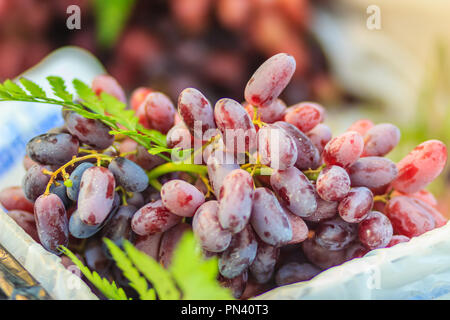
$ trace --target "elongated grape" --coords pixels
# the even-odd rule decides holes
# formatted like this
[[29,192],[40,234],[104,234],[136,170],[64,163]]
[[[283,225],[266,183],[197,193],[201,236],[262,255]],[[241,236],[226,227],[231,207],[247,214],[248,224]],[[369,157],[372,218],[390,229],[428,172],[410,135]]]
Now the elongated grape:
[[[286,109],[286,104],[280,99],[276,99],[272,104],[266,107],[262,108],[257,108],[257,118],[266,123],[273,123],[277,121],[282,120]],[[250,104],[246,103],[243,105],[249,116],[252,120],[255,116],[254,112],[256,108]]]
[[116,79],[109,75],[103,74],[105,75],[99,75],[95,77],[92,83],[92,89],[99,97],[104,92],[114,97],[120,101],[124,103],[126,102],[126,98],[125,93],[123,89],[117,81]]
[[362,119],[354,122],[347,130],[347,132],[350,131],[355,131],[359,133],[360,135],[364,136],[367,132],[368,131],[376,125],[370,120],[366,119]]
[[331,130],[327,125],[320,123],[319,123],[311,130],[306,133],[307,136],[316,148],[318,151],[321,155],[323,151],[325,146],[332,138],[332,134]]
[[27,171],[22,181],[22,189],[26,198],[30,201],[34,202],[38,197],[44,193],[47,185],[50,179],[50,175],[44,174],[42,170],[47,170],[51,171],[51,168],[47,166],[43,166],[38,164],[35,164]]
[[364,148],[362,156],[383,156],[387,154],[396,147],[400,139],[400,130],[395,125],[388,123],[376,124],[373,128],[368,130],[364,136]]
[[301,170],[314,169],[320,166],[321,162],[319,151],[317,149],[305,134],[299,130],[295,126],[283,121],[279,121],[273,124],[283,129],[293,139],[296,145],[298,153],[297,154],[297,159],[294,165]]
[[290,244],[296,244],[304,241],[308,236],[308,231],[309,233],[308,227],[302,218],[290,212],[287,208],[283,208],[284,211],[289,220],[292,230],[292,239],[287,243]]
[[316,211],[317,207],[317,200],[316,202],[314,187],[305,175],[301,171],[294,167],[284,170],[278,170],[273,173],[270,178],[270,183],[273,189],[287,208],[293,213],[301,217],[309,217]]
[[356,238],[357,234],[356,230],[357,230],[356,226],[346,222],[339,217],[337,217],[332,219],[321,222],[318,226],[315,231],[315,239],[316,243],[327,249],[332,251],[341,250],[345,248]]
[[338,166],[333,165],[323,169],[320,173],[318,177],[316,182],[316,186],[317,192],[321,198],[327,201],[338,201],[343,199],[347,195],[350,190],[350,185],[351,183],[350,178],[346,171],[342,168]]
[[220,156],[216,153],[209,156],[207,161],[208,175],[212,189],[213,189],[217,198],[218,196],[224,180],[227,175],[234,170],[239,169],[239,165],[236,163],[228,163],[226,160],[226,155]]
[[53,253],[59,255],[58,247],[61,245],[67,246],[69,237],[68,222],[64,205],[60,198],[54,194],[47,195],[42,195],[36,200],[34,208],[34,214],[38,233],[40,241],[44,248]]
[[131,225],[134,232],[142,236],[150,234],[158,233],[166,231],[181,221],[182,218],[172,213],[166,208],[163,205],[161,200],[158,200],[147,204],[136,212],[132,219]]
[[116,184],[113,174],[108,169],[101,167],[90,167],[83,173],[80,185],[80,189],[78,199],[78,209],[81,219],[85,224],[92,225],[99,225],[105,220],[112,207],[114,199],[114,192]]
[[285,53],[280,53],[273,56],[267,60],[257,69],[248,82],[245,89],[245,100],[250,104],[260,107],[269,107],[280,94],[288,84],[295,70],[296,64],[295,59],[291,56]]
[[359,228],[358,233],[360,242],[364,245],[369,249],[372,250],[386,247],[391,240],[393,234],[393,230],[392,225],[388,218],[383,214],[379,212],[375,211],[371,211],[363,221],[359,224]]
[[141,104],[145,106],[145,114],[149,129],[154,129],[166,134],[174,124],[174,116],[176,111],[174,106],[171,100],[164,94],[160,92],[150,92],[146,97],[143,103]]
[[[213,109],[210,103],[202,93],[196,89],[192,88],[185,88],[180,94],[178,100],[178,111],[185,124],[193,136],[201,139],[203,135],[207,130],[216,128]],[[195,132],[196,127],[195,123],[196,121],[199,132]]]
[[434,195],[430,192],[424,189],[423,189],[419,191],[411,194],[402,193],[398,191],[394,190],[391,196],[392,197],[393,197],[401,195],[410,197],[418,199],[434,207],[438,207],[438,202]]
[[242,231],[249,220],[252,208],[252,204],[253,182],[252,178],[248,172],[241,169],[236,169],[229,173],[225,178],[219,193],[219,208],[218,215],[221,226],[227,230],[234,234]]
[[296,143],[292,137],[283,129],[273,124],[271,125],[266,125],[259,130],[257,135],[258,145],[258,154],[259,154],[261,163],[277,170],[285,170],[292,167],[296,164],[298,153]]
[[205,198],[202,192],[200,192],[197,188],[185,181],[181,180],[171,180],[163,185],[161,191],[161,198],[164,206],[168,209],[173,213],[183,217],[192,217],[199,206],[205,202]]
[[40,242],[38,234],[34,215],[30,212],[21,210],[14,209],[7,212],[8,216],[10,217],[34,240],[39,243]]
[[292,228],[288,218],[272,191],[266,188],[256,188],[253,193],[253,202],[250,222],[254,230],[261,240],[273,246],[278,246],[286,243],[292,240]]
[[136,158],[136,162],[142,169],[146,170],[150,170],[166,162],[165,161],[165,160],[160,157],[161,156],[150,154],[146,148],[138,144]]
[[332,251],[325,248],[315,242],[314,239],[308,239],[302,242],[302,248],[304,253],[308,260],[316,266],[323,269],[327,269],[334,266],[342,264],[346,258],[346,249],[342,250]]
[[303,281],[307,281],[311,279],[321,272],[321,269],[318,268],[311,264],[307,263],[300,264],[300,263],[293,262],[284,265],[280,268],[278,270],[275,277],[275,281],[278,286],[281,286]]
[[358,133],[354,131],[350,131],[343,134],[330,140],[325,147],[322,155],[324,162],[328,165],[337,165],[346,168],[350,166],[358,160],[362,153],[364,145],[364,141],[362,136]]
[[267,244],[262,241],[258,241],[258,246],[256,255],[254,260],[249,269],[257,283],[267,283],[272,277],[279,254],[279,248]]
[[149,256],[156,260],[158,260],[159,251],[161,238],[162,238],[163,233],[162,232],[160,233],[156,233],[143,236],[137,235],[134,244],[137,249],[145,253]]
[[440,140],[428,140],[415,148],[397,164],[398,172],[398,176],[392,183],[392,187],[400,192],[409,193],[414,193],[424,188],[440,174],[444,168],[447,160],[447,148]]
[[219,273],[223,276],[230,279],[236,277],[244,272],[253,262],[256,256],[257,250],[257,242],[254,234],[250,226],[248,224],[242,231],[234,235],[229,246],[222,254],[219,259]]
[[72,186],[68,187],[67,188],[67,194],[70,200],[77,201],[80,187],[81,179],[84,172],[89,168],[94,166],[93,164],[86,162],[79,164],[75,169],[70,175],[69,179],[72,181]]
[[420,235],[435,228],[436,224],[434,219],[429,210],[430,207],[421,201],[417,199],[410,198],[405,196],[398,196],[391,199],[386,206],[386,214],[392,224],[395,234],[404,235],[408,237],[415,237]]
[[0,191],[0,204],[7,210],[17,210],[29,212],[33,212],[33,207],[34,207],[33,203],[26,198],[24,192],[20,186],[15,186],[11,187],[8,187]]
[[311,130],[324,120],[324,111],[323,107],[315,103],[309,102],[303,102],[292,106],[287,109],[283,120],[297,127],[301,132],[305,133]]
[[122,246],[124,239],[128,241],[133,242],[134,234],[131,228],[131,220],[134,214],[137,210],[137,208],[131,205],[126,206],[122,205],[118,209],[116,213],[112,216],[101,230],[101,234],[102,238],[107,238],[111,240],[118,246]]
[[72,202],[68,197],[67,194],[67,189],[63,181],[59,180],[60,181],[55,181],[60,185],[53,184],[50,188],[50,192],[56,194],[62,201],[66,209],[67,209],[71,206]]
[[79,141],[71,135],[66,133],[54,134],[48,133],[46,134],[38,135],[29,141],[26,146],[27,155],[33,160],[41,164],[54,165],[62,165],[71,160],[73,156],[77,155],[79,146]]
[[88,119],[76,113],[71,111],[64,112],[64,117],[65,123],[70,134],[77,138],[81,142],[86,144],[98,150],[102,150],[107,148],[111,146],[114,141],[114,136],[109,134],[110,128],[98,120],[92,119]]
[[410,238],[406,236],[402,235],[393,235],[390,242],[389,243],[386,247],[392,247],[400,243],[407,242],[411,239]]
[[151,88],[145,87],[139,87],[135,89],[134,89],[132,93],[131,94],[130,101],[130,105],[132,109],[136,111],[145,99],[147,95],[153,91]]
[[193,144],[193,138],[188,128],[183,123],[179,123],[171,128],[168,132],[166,138],[166,143],[169,148],[179,148],[183,150],[192,148]]
[[159,251],[159,260],[160,264],[166,268],[169,267],[173,256],[173,254],[185,232],[192,230],[191,225],[184,223],[179,223],[163,233],[161,240]]
[[214,117],[217,127],[220,131],[227,150],[235,154],[242,153],[253,150],[256,145],[256,130],[249,116],[241,104],[231,99],[225,98],[218,101],[217,102],[214,109]]
[[312,215],[302,218],[307,221],[314,222],[319,222],[333,217],[337,215],[339,202],[335,201],[326,201],[321,198],[317,193],[315,190],[315,197],[317,205],[317,208]]
[[227,249],[231,241],[232,236],[231,232],[222,228],[219,222],[218,215],[219,205],[217,201],[212,200],[203,204],[197,209],[192,222],[192,226],[194,234],[201,244],[202,248],[210,252],[221,252]]
[[243,273],[231,279],[228,279],[224,277],[219,274],[218,280],[222,287],[230,289],[232,293],[234,298],[237,299],[241,298],[246,287],[247,282],[248,278],[248,273],[249,272],[245,271]]
[[381,157],[364,157],[356,161],[352,166],[348,168],[348,173],[353,187],[367,187],[375,194],[383,194],[391,182],[397,177],[398,171],[396,165],[389,159]]
[[372,192],[368,189],[364,187],[357,187],[351,189],[347,196],[339,203],[338,211],[341,218],[345,221],[351,223],[358,223],[365,219],[373,205],[373,196]]
[[123,186],[127,191],[134,192],[141,192],[145,190],[148,186],[148,178],[144,170],[140,166],[133,162],[125,158],[121,157],[117,157],[112,160],[109,164],[108,169],[114,176],[115,180],[117,184]]

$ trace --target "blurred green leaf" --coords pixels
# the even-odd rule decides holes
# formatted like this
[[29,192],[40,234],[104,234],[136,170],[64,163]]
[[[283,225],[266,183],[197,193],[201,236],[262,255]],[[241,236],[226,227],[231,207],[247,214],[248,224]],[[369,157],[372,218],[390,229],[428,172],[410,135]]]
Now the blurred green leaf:
[[94,0],[93,2],[96,21],[96,30],[97,40],[102,47],[109,48],[113,46],[116,42],[126,24],[135,4],[135,0]]

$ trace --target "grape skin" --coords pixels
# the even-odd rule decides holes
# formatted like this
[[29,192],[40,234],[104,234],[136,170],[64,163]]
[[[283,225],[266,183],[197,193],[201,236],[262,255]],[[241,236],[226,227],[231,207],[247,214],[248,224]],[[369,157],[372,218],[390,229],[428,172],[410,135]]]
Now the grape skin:
[[150,154],[146,148],[140,145],[137,146],[136,160],[136,164],[140,166],[142,169],[147,170],[151,170],[156,167],[165,163],[165,160],[160,157],[161,156]]
[[30,201],[34,202],[38,197],[44,193],[47,185],[50,179],[50,176],[43,173],[42,171],[45,169],[51,171],[51,168],[47,166],[43,166],[39,164],[35,164],[27,171],[23,179],[22,183],[22,187],[25,197]]
[[267,283],[272,277],[279,254],[279,248],[265,243],[261,241],[258,241],[257,253],[253,262],[250,266],[249,269],[256,282],[262,284]]
[[250,226],[248,224],[242,231],[234,235],[229,246],[221,255],[219,259],[219,271],[222,276],[229,279],[234,278],[243,273],[253,262],[256,256],[258,245],[254,234]]
[[164,94],[160,92],[152,92],[147,95],[140,108],[144,108],[145,112],[146,121],[149,129],[154,129],[166,134],[174,124],[174,118],[176,111],[174,106],[171,100]]
[[191,225],[184,223],[179,223],[163,233],[160,244],[158,255],[158,259],[161,265],[166,268],[170,266],[173,254],[185,232],[192,230]]
[[376,124],[373,128],[368,130],[364,137],[364,148],[362,156],[364,157],[369,156],[383,156],[387,154],[396,147],[400,139],[400,130],[396,126],[389,123]]
[[[276,99],[271,105],[266,107],[257,109],[257,116],[262,122],[267,123],[273,123],[283,119],[286,108],[286,104],[280,99]],[[248,103],[244,103],[243,106],[247,112],[250,118],[253,119],[254,117],[254,109],[255,107]]]
[[92,90],[100,97],[103,92],[107,93],[107,94],[111,95],[120,101],[126,104],[126,96],[124,91],[116,79],[111,76],[105,74],[103,75],[99,75],[95,77],[92,83]]
[[297,127],[301,132],[305,133],[311,130],[324,120],[323,107],[315,103],[309,102],[303,102],[292,106],[287,109],[283,120]]
[[316,243],[320,245],[324,248],[332,251],[341,250],[347,247],[357,236],[356,231],[356,226],[348,223],[338,217],[333,219],[332,219],[321,222],[315,231],[315,239]]
[[159,251],[161,238],[162,238],[163,233],[162,232],[160,233],[156,233],[143,236],[137,235],[136,234],[135,242],[134,244],[137,249],[143,252],[153,259],[158,260]]
[[105,220],[113,205],[114,195],[116,184],[113,174],[108,169],[101,167],[90,167],[83,173],[80,185],[80,189],[78,199],[78,209],[81,219],[85,224],[92,225],[99,225]]
[[108,169],[114,176],[116,182],[123,187],[128,191],[133,192],[141,192],[145,190],[148,186],[148,178],[144,170],[139,166],[135,163],[125,158],[121,157],[117,157],[112,160],[109,165]]
[[101,232],[101,238],[107,238],[114,242],[118,246],[122,246],[124,239],[132,243],[134,239],[134,234],[131,228],[131,220],[134,214],[137,210],[137,208],[131,205],[121,205],[117,210],[111,217],[102,229]]
[[270,178],[270,183],[273,189],[287,208],[294,214],[304,218],[311,216],[317,210],[317,201],[316,201],[314,188],[308,179],[301,171],[294,167],[283,171],[278,170],[273,173]]
[[306,239],[302,244],[302,248],[304,253],[310,262],[311,262],[316,266],[322,269],[327,269],[334,266],[342,264],[346,258],[346,250],[340,250],[334,251],[328,250],[324,248],[318,244],[312,239]]
[[364,256],[365,254],[369,252],[369,249],[368,249],[359,242],[353,242],[353,243],[349,245],[346,249],[346,257],[345,261],[348,261],[356,258],[360,258]]
[[249,220],[252,208],[253,181],[249,173],[241,169],[236,169],[229,173],[225,178],[219,193],[219,208],[218,215],[221,226],[227,230],[234,234],[238,233],[243,229]]
[[40,242],[37,230],[34,214],[28,211],[18,210],[19,209],[15,209],[7,212],[8,216],[12,218],[33,240],[39,243]]
[[344,169],[338,166],[333,165],[325,168],[321,171],[317,179],[316,184],[316,188],[317,192],[322,199],[328,201],[338,201],[343,199],[347,195],[350,190],[350,185],[351,183],[350,178],[347,173]]
[[192,217],[199,206],[205,202],[205,198],[202,192],[200,192],[197,188],[185,181],[181,180],[171,180],[163,185],[161,191],[161,198],[164,205],[169,210],[173,213],[183,217]]
[[208,175],[211,186],[214,191],[214,194],[218,197],[221,188],[225,177],[234,170],[239,169],[239,165],[235,163],[228,163],[226,160],[226,155],[223,156],[221,161],[220,157],[215,153],[208,157],[207,163]]
[[364,245],[369,249],[372,250],[386,247],[391,240],[393,234],[393,230],[392,225],[388,218],[383,214],[379,212],[375,211],[371,211],[363,221],[359,225],[359,229],[358,233],[360,242]]
[[253,193],[253,204],[250,222],[254,230],[261,240],[273,246],[278,246],[286,243],[292,240],[292,229],[289,220],[272,191],[266,188],[256,188]]
[[147,95],[153,91],[152,89],[145,87],[138,87],[131,93],[130,102],[131,109],[135,110],[136,111],[145,99]]
[[68,198],[67,193],[67,189],[63,181],[59,180],[60,181],[55,181],[60,185],[53,184],[50,188],[50,192],[56,194],[62,201],[66,209],[70,207],[72,203],[72,201]]
[[179,123],[171,128],[168,132],[166,138],[166,143],[169,148],[179,148],[182,150],[190,149],[193,145],[193,138],[188,128],[183,123]]
[[24,193],[21,187],[17,186],[8,187],[0,191],[0,204],[7,210],[17,210],[29,212],[33,212],[34,204],[26,198]]
[[400,243],[407,242],[411,239],[410,238],[406,236],[402,235],[393,235],[388,245],[386,246],[387,248],[392,247]]
[[231,241],[232,236],[231,232],[222,228],[219,222],[218,215],[219,206],[218,201],[212,200],[207,202],[206,202],[199,207],[196,212],[193,219],[192,224],[193,231],[196,237],[199,241],[203,249],[212,252],[221,252],[227,249]]
[[302,218],[290,212],[287,208],[283,208],[284,211],[290,223],[292,230],[292,239],[286,244],[296,244],[302,242],[307,239],[308,235],[308,228],[306,224]]
[[288,84],[295,70],[296,64],[295,59],[289,55],[284,53],[280,53],[273,56],[264,62],[251,77],[246,86],[244,94],[245,95],[245,99],[249,104],[261,107],[266,107],[270,106]]
[[133,231],[137,234],[143,236],[145,235],[163,232],[169,229],[173,226],[180,222],[182,218],[172,213],[166,208],[163,205],[161,200],[158,200],[147,204],[143,207],[138,210],[133,217],[131,223]]
[[62,165],[71,160],[73,156],[77,155],[79,146],[79,141],[71,135],[66,133],[55,134],[49,133],[45,134],[39,135],[29,141],[26,146],[26,150],[27,154],[32,160],[42,164],[53,165]]
[[361,155],[363,151],[364,143],[363,137],[359,133],[352,131],[343,134],[334,138],[328,142],[324,149],[322,156],[325,164],[330,165],[337,165],[346,168],[350,166],[358,160]]
[[41,244],[49,251],[58,255],[62,253],[58,249],[59,245],[67,246],[69,238],[68,222],[64,205],[60,198],[54,194],[47,195],[42,195],[36,200],[34,208],[34,214],[38,233]]
[[365,119],[361,119],[356,121],[347,129],[347,132],[351,131],[355,131],[359,133],[362,136],[364,136],[371,128],[375,126],[373,122],[371,120]]
[[307,136],[316,148],[318,151],[321,155],[323,151],[325,146],[332,138],[332,134],[331,130],[327,125],[320,123],[319,123],[311,130],[306,133]]
[[72,182],[72,186],[67,188],[67,194],[70,200],[77,201],[78,199],[79,190],[82,176],[85,171],[89,168],[94,166],[93,164],[86,162],[84,162],[77,166],[73,172],[71,173],[69,178]]
[[277,272],[275,277],[275,281],[278,286],[282,286],[298,282],[311,280],[313,278],[321,272],[321,270],[313,265],[308,263],[301,263],[303,264],[293,262],[286,264],[279,268]]
[[404,235],[411,238],[422,235],[422,234],[435,228],[435,221],[428,208],[428,206],[423,206],[424,203],[417,199],[410,198],[405,196],[397,196],[389,201],[386,207],[386,214],[392,224],[395,234]]
[[313,214],[307,217],[304,217],[304,220],[312,222],[318,222],[323,221],[323,220],[332,218],[337,215],[339,202],[335,201],[328,201],[324,200],[318,195],[316,191],[315,192],[315,197],[317,205],[317,209],[315,210]]
[[398,172],[397,178],[391,184],[394,189],[404,193],[414,193],[419,191],[425,187],[441,173],[445,166],[447,159],[447,148],[440,140],[428,140],[415,148],[397,164]]
[[338,210],[340,217],[345,221],[351,223],[358,223],[364,220],[368,216],[369,212],[373,205],[373,196],[372,192],[368,189],[364,187],[357,187],[351,189],[347,196],[339,203]]

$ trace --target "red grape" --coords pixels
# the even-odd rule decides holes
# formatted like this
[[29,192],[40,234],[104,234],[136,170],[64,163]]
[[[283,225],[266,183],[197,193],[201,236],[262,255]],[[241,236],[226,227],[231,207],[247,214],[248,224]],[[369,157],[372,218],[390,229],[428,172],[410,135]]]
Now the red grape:
[[[260,120],[265,123],[273,123],[283,119],[286,108],[286,104],[280,99],[276,99],[271,105],[263,108],[257,108],[257,118],[259,117]],[[254,109],[255,107],[250,104],[246,103],[245,102],[244,107],[249,116],[252,120],[254,117]]]
[[323,107],[315,103],[309,102],[302,102],[290,107],[287,109],[283,120],[297,127],[301,132],[305,133],[313,129],[317,125],[324,120],[324,114]]
[[337,217],[332,219],[321,222],[320,223],[315,231],[315,242],[328,250],[334,251],[341,250],[345,248],[355,239],[356,235],[356,226],[346,222],[339,217]]
[[193,144],[193,138],[190,133],[189,129],[183,124],[185,123],[179,123],[171,128],[168,132],[166,138],[166,142],[168,147],[171,148],[175,148],[177,147],[183,150],[192,148]]
[[383,156],[389,153],[398,143],[400,139],[400,130],[396,126],[389,123],[382,123],[384,124],[379,124],[368,130],[364,136],[364,148],[362,156],[364,157],[369,156]]
[[327,125],[320,123],[319,123],[311,130],[306,133],[307,136],[316,148],[318,151],[321,155],[323,151],[325,146],[332,138],[332,134],[331,130]]
[[149,256],[156,260],[158,259],[160,244],[160,243],[163,233],[153,233],[155,234],[151,234],[143,236],[138,235],[137,234],[136,239],[134,244],[137,249],[145,253]]
[[239,165],[235,163],[229,163],[226,160],[226,155],[227,154],[223,153],[216,152],[209,156],[207,162],[208,171],[208,175],[211,186],[217,198],[221,188],[224,180],[227,175],[235,169],[239,169]]
[[138,87],[132,92],[130,100],[130,105],[132,109],[136,111],[145,99],[147,95],[153,91],[152,89],[145,87]]
[[74,201],[78,201],[78,197],[80,188],[81,180],[83,173],[89,168],[94,166],[94,165],[88,162],[84,162],[77,166],[73,172],[71,173],[69,178],[72,182],[72,186],[68,187],[67,190],[67,194],[69,198],[70,199]]
[[346,258],[346,250],[340,250],[334,251],[328,250],[318,244],[312,239],[306,239],[302,244],[302,248],[304,253],[310,262],[311,262],[318,267],[323,269],[327,269],[334,266],[342,264]]
[[371,250],[368,249],[359,242],[352,242],[346,249],[346,257],[345,261],[348,261],[357,258],[361,258]]
[[146,170],[150,170],[164,163],[166,161],[157,155],[150,154],[146,148],[140,145],[138,145],[137,149],[136,158],[136,162],[142,169]]
[[406,236],[402,235],[393,235],[388,245],[386,246],[387,248],[392,247],[400,243],[407,242],[411,239],[410,238]]
[[261,107],[269,107],[280,94],[288,84],[295,70],[296,64],[295,59],[289,55],[284,53],[280,53],[273,56],[264,62],[256,71],[248,82],[245,89],[245,99],[249,104]]
[[134,232],[142,236],[150,234],[158,233],[166,231],[181,221],[182,218],[172,213],[166,208],[163,205],[161,199],[147,204],[136,212],[132,219],[131,225]]
[[304,217],[305,220],[312,222],[319,222],[333,217],[337,215],[338,211],[338,207],[339,203],[335,201],[326,201],[321,198],[320,197],[315,190],[315,197],[317,205],[317,208],[312,215],[308,216],[309,217]]
[[8,216],[9,216],[34,240],[39,243],[40,242],[37,230],[34,214],[27,211],[19,210],[15,209],[7,212]]
[[363,137],[357,132],[351,131],[352,132],[347,132],[329,141],[325,147],[322,155],[324,162],[328,165],[337,165],[346,168],[350,166],[357,161],[362,153],[364,145]]
[[50,179],[50,176],[41,172],[44,170],[50,170],[51,168],[47,166],[43,166],[39,164],[35,164],[27,171],[23,179],[22,183],[22,187],[25,197],[30,201],[35,201],[38,197],[44,193],[47,185]]
[[258,153],[262,164],[269,166],[274,169],[281,170],[285,170],[294,166],[297,160],[298,152],[295,140],[285,130],[274,124],[262,127],[257,133],[258,143]]
[[203,194],[197,188],[185,181],[181,180],[172,180],[163,184],[161,191],[161,198],[164,206],[168,209],[173,213],[183,217],[192,217],[197,209],[201,205],[205,202],[205,198]]
[[447,160],[447,148],[441,141],[435,140],[428,140],[415,148],[397,164],[398,172],[398,176],[391,184],[394,189],[404,193],[413,193],[422,189],[437,177],[443,170]]
[[145,114],[147,123],[149,129],[154,129],[166,134],[174,124],[175,107],[172,102],[165,94],[158,92],[150,92],[142,103],[144,107],[140,106],[139,108],[145,108]]
[[364,245],[371,250],[386,247],[391,240],[393,234],[393,230],[392,225],[388,218],[383,214],[379,212],[375,211],[371,211],[364,220],[360,222],[358,231],[359,237],[360,242]]
[[272,277],[279,253],[279,249],[276,247],[265,243],[261,241],[258,241],[258,246],[256,256],[253,262],[250,266],[250,271],[257,283],[267,283]]
[[160,264],[167,269],[170,265],[173,255],[173,254],[185,232],[192,230],[190,225],[185,223],[179,223],[163,233],[160,244],[159,253],[159,260]]
[[283,208],[285,213],[287,216],[291,225],[292,229],[292,239],[287,243],[290,244],[296,244],[304,241],[308,236],[308,228],[306,224],[301,217],[298,216],[292,213],[287,209]]
[[368,189],[364,187],[357,187],[351,189],[347,196],[339,203],[338,210],[339,214],[343,220],[352,223],[358,223],[365,219],[373,205],[373,196],[372,192]]
[[358,120],[351,125],[347,130],[348,131],[354,131],[358,132],[361,136],[364,136],[373,126],[374,128],[374,124],[371,120],[365,119],[360,119],[362,120]]
[[124,92],[122,88],[116,80],[112,77],[108,75],[99,75],[94,78],[92,85],[92,89],[99,97],[103,91],[104,92],[115,97],[115,98],[124,103],[126,103],[126,97]]
[[4,189],[0,191],[0,204],[7,210],[17,210],[24,211],[32,213],[34,209],[33,208],[34,204],[26,198],[24,193],[21,187],[17,186],[12,186],[14,187],[9,187]]
[[320,173],[318,177],[316,182],[316,186],[317,192],[322,199],[328,201],[338,201],[343,199],[347,195],[350,190],[350,179],[346,171],[341,167],[332,165],[323,169]]

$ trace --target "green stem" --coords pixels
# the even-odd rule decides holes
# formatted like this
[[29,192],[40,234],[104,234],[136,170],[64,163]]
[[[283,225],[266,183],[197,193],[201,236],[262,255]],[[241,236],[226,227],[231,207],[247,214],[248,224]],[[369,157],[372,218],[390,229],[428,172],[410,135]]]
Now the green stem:
[[184,163],[176,162],[168,162],[157,167],[153,169],[147,173],[149,179],[149,183],[158,190],[160,191],[161,185],[156,179],[161,176],[168,173],[174,172],[178,172],[180,171],[190,173],[195,173],[201,175],[207,175],[207,167],[203,165],[188,164]]

